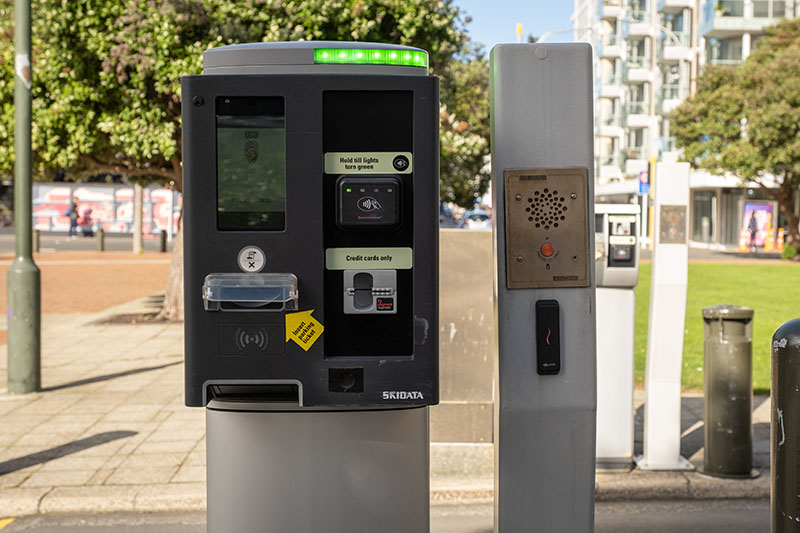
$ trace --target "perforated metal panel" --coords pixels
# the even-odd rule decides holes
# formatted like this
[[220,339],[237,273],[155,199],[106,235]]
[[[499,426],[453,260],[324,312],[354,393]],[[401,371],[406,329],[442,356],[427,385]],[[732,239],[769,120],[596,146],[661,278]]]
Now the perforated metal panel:
[[587,168],[569,169],[514,169],[505,171],[505,207],[507,275],[506,284],[509,289],[556,287],[589,287],[589,241]]

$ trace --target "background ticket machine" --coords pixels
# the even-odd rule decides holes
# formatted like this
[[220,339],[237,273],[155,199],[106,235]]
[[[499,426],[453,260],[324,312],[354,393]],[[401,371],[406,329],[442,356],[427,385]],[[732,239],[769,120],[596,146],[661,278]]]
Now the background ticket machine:
[[412,47],[362,43],[296,42],[228,46],[205,51],[203,75],[186,77],[182,81],[184,173],[186,405],[207,408],[208,530],[320,532],[385,531],[416,532],[429,530],[428,407],[438,401],[438,79],[428,75],[428,53]]
[[639,248],[637,240],[640,220],[640,207],[633,204],[595,204],[595,246],[597,293],[597,426],[596,464],[599,470],[631,469],[633,465],[634,420],[633,401],[635,289],[638,279]]

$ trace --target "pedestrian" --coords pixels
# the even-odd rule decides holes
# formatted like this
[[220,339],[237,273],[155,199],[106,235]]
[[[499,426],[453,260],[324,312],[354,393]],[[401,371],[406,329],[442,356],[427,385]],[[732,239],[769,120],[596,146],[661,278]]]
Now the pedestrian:
[[748,224],[748,230],[750,234],[750,246],[751,252],[755,251],[756,244],[755,243],[756,237],[758,230],[758,223],[756,219],[756,214],[753,210]]
[[70,221],[70,226],[68,234],[70,238],[77,238],[78,217],[79,219],[78,206],[78,197],[76,196],[72,198],[68,214]]
[[91,237],[94,235],[93,232],[92,208],[87,206],[84,210],[79,225],[84,237]]

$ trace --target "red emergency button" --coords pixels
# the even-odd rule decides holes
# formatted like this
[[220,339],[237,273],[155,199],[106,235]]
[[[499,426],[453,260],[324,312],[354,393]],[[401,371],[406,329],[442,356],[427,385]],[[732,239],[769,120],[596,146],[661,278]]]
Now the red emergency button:
[[540,250],[541,254],[545,257],[550,257],[554,254],[555,250],[554,246],[550,243],[546,243],[541,246]]

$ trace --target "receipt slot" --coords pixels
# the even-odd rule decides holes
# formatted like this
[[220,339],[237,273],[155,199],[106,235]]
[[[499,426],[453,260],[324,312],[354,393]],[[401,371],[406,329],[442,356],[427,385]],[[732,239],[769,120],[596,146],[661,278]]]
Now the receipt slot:
[[495,255],[498,356],[495,378],[494,448],[495,452],[495,531],[592,531],[595,470],[595,298],[593,254],[593,187],[592,48],[584,44],[512,44],[495,46],[491,58],[492,174]]
[[635,289],[638,279],[639,248],[637,242],[640,220],[640,207],[632,204],[595,204],[595,254],[597,310],[597,423],[596,462],[598,470],[627,470],[633,467],[634,417],[633,396]]
[[438,403],[438,79],[428,75],[428,53],[411,47],[364,43],[300,42],[235,45],[205,51],[203,74],[182,80],[185,231],[185,337],[186,405],[206,408],[208,531],[342,531],[427,531],[429,526],[428,406]]

